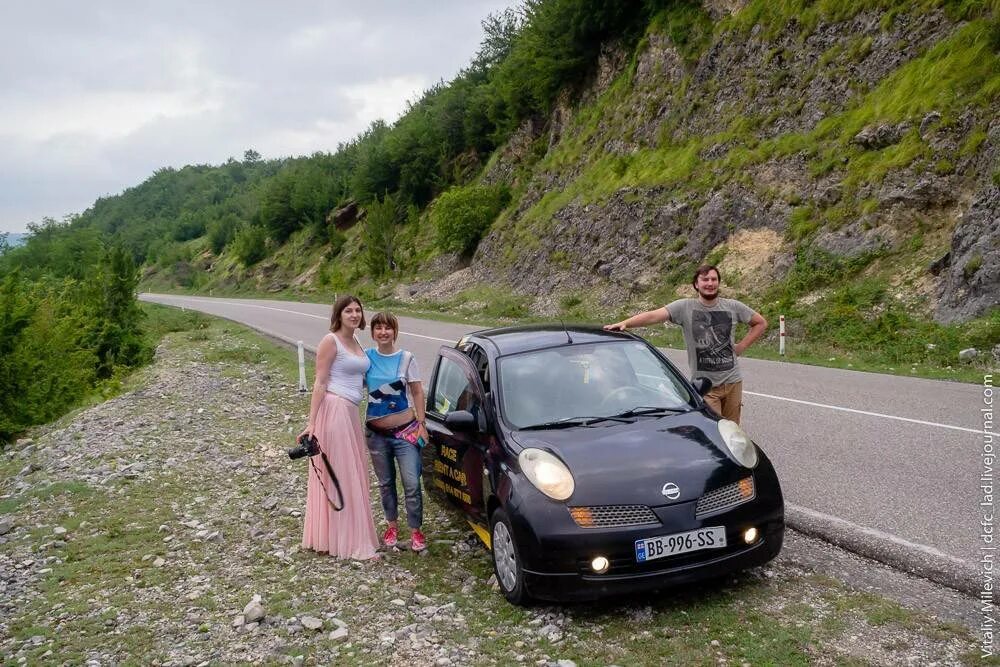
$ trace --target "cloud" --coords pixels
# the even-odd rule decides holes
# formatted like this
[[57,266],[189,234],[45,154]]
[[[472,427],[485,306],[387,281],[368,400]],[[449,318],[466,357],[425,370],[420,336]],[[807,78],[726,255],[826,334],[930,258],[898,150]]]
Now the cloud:
[[483,0],[418,3],[390,0],[379,2],[194,2],[110,1],[98,3],[40,0],[34,3],[4,3],[0,17],[0,231],[19,231],[46,215],[57,218],[86,209],[97,197],[117,193],[146,179],[156,168],[196,163],[220,163],[252,147],[270,158],[336,150],[337,143],[353,138],[378,117],[391,122],[432,83],[452,78],[474,55],[481,40],[481,19],[514,3],[510,0]]

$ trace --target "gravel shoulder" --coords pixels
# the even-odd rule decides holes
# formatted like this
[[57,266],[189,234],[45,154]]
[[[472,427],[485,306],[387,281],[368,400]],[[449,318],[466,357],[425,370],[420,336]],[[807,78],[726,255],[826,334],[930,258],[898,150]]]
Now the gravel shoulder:
[[771,564],[721,581],[654,594],[583,605],[511,607],[495,589],[489,555],[460,518],[433,496],[425,505],[429,552],[391,551],[375,562],[340,561],[299,549],[306,474],[304,461],[289,461],[283,452],[305,419],[309,398],[297,393],[293,354],[233,323],[211,320],[196,329],[169,334],[159,346],[154,364],[131,377],[126,393],[44,427],[0,456],[0,656],[6,664],[289,664],[536,665],[980,664],[977,601],[790,531],[782,555]]

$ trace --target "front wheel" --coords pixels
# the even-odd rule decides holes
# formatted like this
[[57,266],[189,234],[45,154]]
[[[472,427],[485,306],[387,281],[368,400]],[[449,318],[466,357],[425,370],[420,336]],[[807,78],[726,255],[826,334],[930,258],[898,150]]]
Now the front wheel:
[[525,605],[529,602],[530,598],[525,589],[524,577],[518,550],[509,519],[503,509],[496,509],[491,518],[491,544],[494,568],[498,583],[506,599],[510,602],[517,605]]

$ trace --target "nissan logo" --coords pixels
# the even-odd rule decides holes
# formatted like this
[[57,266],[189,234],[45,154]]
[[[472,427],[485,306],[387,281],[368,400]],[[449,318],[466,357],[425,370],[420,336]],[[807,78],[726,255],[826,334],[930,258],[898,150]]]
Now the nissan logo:
[[663,487],[661,491],[662,495],[671,500],[677,499],[680,495],[680,489],[675,483],[671,482],[666,482]]

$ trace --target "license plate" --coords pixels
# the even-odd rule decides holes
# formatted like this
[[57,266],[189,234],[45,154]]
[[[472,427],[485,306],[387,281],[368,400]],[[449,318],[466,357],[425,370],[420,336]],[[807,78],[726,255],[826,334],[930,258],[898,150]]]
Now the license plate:
[[706,549],[721,548],[726,546],[725,528],[721,526],[714,526],[670,535],[641,539],[635,541],[636,562],[642,562],[688,552]]

